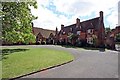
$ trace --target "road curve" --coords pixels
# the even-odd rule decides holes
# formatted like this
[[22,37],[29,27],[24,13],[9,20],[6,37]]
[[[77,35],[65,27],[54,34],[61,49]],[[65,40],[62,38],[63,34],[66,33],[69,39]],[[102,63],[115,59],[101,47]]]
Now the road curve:
[[30,75],[22,77],[23,78],[118,78],[118,52],[116,51],[107,50],[103,51],[95,50],[88,50],[77,48],[67,48],[59,46],[51,45],[33,45],[30,47],[38,47],[54,49],[59,50],[64,50],[70,52],[75,58],[76,59],[72,62],[58,67],[54,68],[44,71],[40,72]]

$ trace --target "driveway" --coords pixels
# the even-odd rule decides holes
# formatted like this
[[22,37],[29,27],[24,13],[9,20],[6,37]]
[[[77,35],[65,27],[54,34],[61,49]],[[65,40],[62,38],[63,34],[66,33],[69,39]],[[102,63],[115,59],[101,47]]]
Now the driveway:
[[104,51],[94,50],[89,50],[77,48],[67,48],[59,46],[51,45],[34,45],[31,47],[39,47],[50,48],[54,49],[61,50],[69,51],[75,58],[76,59],[72,62],[58,67],[54,68],[44,71],[40,72],[30,75],[23,77],[24,78],[118,78],[118,52],[116,51],[107,50],[103,52]]

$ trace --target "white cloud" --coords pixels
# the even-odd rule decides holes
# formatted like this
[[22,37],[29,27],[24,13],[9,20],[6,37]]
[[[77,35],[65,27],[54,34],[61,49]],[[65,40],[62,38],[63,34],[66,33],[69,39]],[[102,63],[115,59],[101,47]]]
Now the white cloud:
[[57,26],[58,26],[58,27],[60,31],[60,27],[61,23],[65,24],[69,22],[68,21],[67,17],[66,17],[62,15],[58,17],[57,16],[56,14],[55,14],[51,11],[45,8],[44,8],[40,5],[39,4],[38,9],[33,9],[31,8],[32,15],[33,14],[36,16],[38,16],[38,19],[33,21],[34,23],[34,27],[40,27],[46,29],[50,29],[55,30]]
[[65,12],[69,14],[70,13],[78,14],[82,16],[83,15],[85,15],[85,17],[87,13],[87,15],[92,14],[90,13],[94,11],[98,13],[100,10],[105,11],[103,12],[107,13],[106,10],[108,10],[108,9],[113,7],[117,5],[115,4],[117,4],[119,0],[105,0],[107,1],[103,0],[74,0],[68,1],[70,0],[63,0],[65,1],[61,0],[54,0],[54,4],[56,5],[57,9],[57,10]]
[[118,12],[117,11],[113,11],[110,16],[107,17],[107,21],[112,25],[109,25],[113,28],[114,27],[118,24]]
[[64,0],[54,0],[54,3],[58,11],[64,12],[68,14],[77,14],[75,15],[79,14],[80,16],[84,16],[89,15],[88,12],[92,10],[93,10],[93,5],[95,5],[90,2],[86,2],[85,0],[70,0],[72,1],[67,0],[63,1]]
[[[42,27],[42,28],[55,30],[56,26],[59,28],[60,31],[60,26],[61,24],[68,25],[75,23],[76,18],[80,16],[80,17],[84,16],[88,16],[92,15],[93,12],[95,12],[95,16],[94,16],[90,18],[98,17],[99,15],[99,11],[103,10],[102,11],[104,12],[104,15],[105,19],[111,24],[109,24],[106,26],[112,25],[114,28],[118,22],[117,19],[118,21],[117,16],[118,18],[117,9],[117,4],[119,0],[105,0],[107,1],[103,0],[63,0],[65,1],[61,0],[52,0],[54,5],[56,6],[56,10],[60,11],[58,12],[63,12],[69,15],[72,14],[74,15],[70,18],[65,17],[67,16],[61,15],[58,17],[57,14],[55,14],[51,11],[46,8],[42,7],[41,5],[47,6],[48,4],[49,6],[49,0],[37,0],[38,4],[38,9],[36,10],[32,9],[32,12],[33,14],[38,16],[38,19],[34,21],[35,26],[38,27]],[[84,20],[83,18],[82,20]]]
[[120,25],[120,2],[119,0],[118,7],[118,25]]

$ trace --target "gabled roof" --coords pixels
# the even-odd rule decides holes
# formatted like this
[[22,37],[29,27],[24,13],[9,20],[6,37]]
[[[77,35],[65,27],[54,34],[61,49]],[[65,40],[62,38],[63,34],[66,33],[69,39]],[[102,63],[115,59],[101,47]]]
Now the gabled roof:
[[72,33],[75,29],[74,29],[76,26],[76,24],[74,24],[64,27],[64,29],[63,29],[66,33],[71,32],[71,28],[72,29]]
[[81,26],[83,30],[91,29],[95,28],[93,29],[98,29],[99,27],[100,17],[97,17],[95,18],[81,22]]
[[51,33],[54,35],[55,35],[55,31],[53,30],[44,29],[35,27],[33,27],[33,33],[36,37],[40,32],[42,36],[46,38],[48,38]]
[[[70,28],[74,29],[72,30],[73,33],[76,33],[77,30],[86,31],[87,29],[94,29],[97,30],[99,28],[100,17],[96,17],[97,18],[90,19],[85,21],[86,21],[80,22],[80,27],[76,28],[76,24],[72,24],[72,25],[66,26],[64,28],[63,31],[65,31],[67,33],[70,32]],[[81,27],[81,28],[80,28]]]

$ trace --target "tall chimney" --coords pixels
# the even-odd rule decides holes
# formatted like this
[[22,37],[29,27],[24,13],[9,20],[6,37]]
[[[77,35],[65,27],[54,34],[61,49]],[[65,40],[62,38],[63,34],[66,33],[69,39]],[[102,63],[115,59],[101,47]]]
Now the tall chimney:
[[61,30],[65,27],[63,26],[65,25],[61,24]]
[[58,33],[58,28],[56,26],[56,36]]
[[79,26],[80,24],[80,19],[78,17],[76,20],[76,25]]
[[103,21],[103,11],[100,11],[99,14],[102,21]]

